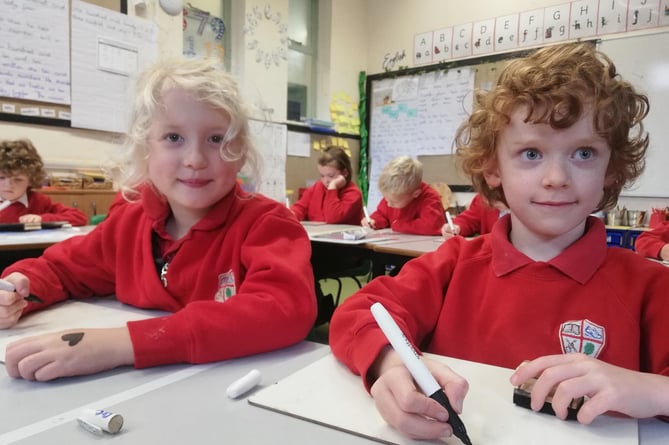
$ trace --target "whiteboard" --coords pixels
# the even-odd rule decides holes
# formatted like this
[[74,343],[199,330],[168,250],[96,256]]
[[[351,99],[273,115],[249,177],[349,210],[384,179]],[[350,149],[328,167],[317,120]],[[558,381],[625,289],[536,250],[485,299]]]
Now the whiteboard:
[[468,116],[472,109],[475,73],[473,68],[464,67],[447,70],[442,69],[423,73],[371,80],[371,102],[368,107],[370,114],[369,149],[371,160],[367,206],[370,213],[375,210],[382,197],[378,189],[378,180],[381,170],[389,161],[398,156],[441,155],[452,154],[454,135],[461,122]]
[[[554,416],[539,413],[513,405],[513,388],[508,380],[513,370],[431,354],[424,355],[447,365],[466,378],[470,386],[464,404],[462,419],[466,426],[472,443],[479,445],[537,444],[546,445],[639,445],[637,419],[600,415],[591,425],[586,426],[574,421],[564,421]],[[261,389],[249,398],[250,404],[288,415],[387,444],[410,445],[462,445],[457,438],[428,441],[411,440],[401,435],[384,421],[376,409],[374,401],[364,389],[360,377],[353,374],[330,354],[274,384]]]
[[669,31],[665,33],[642,35],[602,41],[599,48],[612,59],[622,77],[648,96],[650,104],[650,111],[644,122],[645,129],[649,134],[650,145],[647,154],[645,171],[632,187],[623,191],[623,196],[669,197],[669,176],[667,172],[669,165],[669,127],[667,119],[669,115]]
[[128,105],[133,100],[134,84],[137,75],[158,58],[158,28],[155,23],[139,18],[130,16],[78,0],[72,0],[71,36],[72,92],[71,123],[73,127],[122,133],[127,129],[130,111]]

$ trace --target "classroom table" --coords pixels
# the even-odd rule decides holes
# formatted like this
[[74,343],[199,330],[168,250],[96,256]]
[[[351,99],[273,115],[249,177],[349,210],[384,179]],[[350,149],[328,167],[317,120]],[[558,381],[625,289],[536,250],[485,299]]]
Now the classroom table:
[[0,232],[0,272],[6,267],[18,260],[26,258],[32,258],[40,256],[46,248],[52,245],[75,236],[85,235],[92,230],[95,226],[90,225],[70,228],[47,229],[21,232]]
[[370,232],[380,237],[376,239],[371,238],[357,241],[323,241],[321,235],[349,230],[361,230],[360,226],[356,226],[336,224],[316,224],[302,223],[310,237],[314,256],[336,258],[344,258],[352,256],[367,258],[372,261],[372,278],[386,274],[386,266],[393,266],[399,269],[408,261],[425,253],[434,251],[442,244],[443,240],[442,236],[429,236],[399,233],[388,229]]
[[[47,443],[59,443],[71,445],[89,444],[95,441],[116,444],[159,443],[164,445],[190,443],[205,444],[212,443],[254,444],[287,443],[296,445],[317,443],[325,445],[345,443],[355,445],[372,444],[376,442],[354,435],[249,404],[247,399],[258,391],[323,358],[331,352],[328,346],[304,341],[285,349],[222,362],[200,365],[179,364],[139,370],[124,367],[93,375],[69,378],[43,383],[11,379],[0,369],[0,444],[40,445]],[[123,415],[124,425],[119,434],[96,436],[77,425],[76,418],[83,407],[103,409]],[[258,369],[262,375],[260,387],[234,400],[227,397],[225,391],[228,385],[252,369]],[[669,435],[669,425],[655,420],[642,420],[640,424],[640,445],[663,445]],[[135,313],[136,309],[122,305],[114,300],[102,299],[92,303]],[[364,391],[361,383],[359,390]]]
[[43,250],[52,245],[75,236],[84,235],[91,231],[95,226],[89,225],[77,227],[38,230],[22,232],[0,232],[0,251],[26,251],[39,249]]

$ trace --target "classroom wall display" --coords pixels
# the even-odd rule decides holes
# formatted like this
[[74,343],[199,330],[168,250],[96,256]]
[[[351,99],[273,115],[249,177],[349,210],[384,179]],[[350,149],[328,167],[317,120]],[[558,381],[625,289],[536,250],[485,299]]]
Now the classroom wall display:
[[140,71],[157,59],[158,47],[158,33],[156,23],[123,14],[78,0],[72,0],[71,28],[72,38],[71,62],[72,66],[72,88],[71,125],[75,127],[122,133],[127,127],[129,118],[128,113],[128,106],[135,79]]
[[[47,2],[36,0],[24,0],[19,2],[13,1],[4,1],[0,18],[0,97],[60,104],[70,104],[69,30],[67,25],[69,14],[69,0],[54,0]],[[2,110],[9,113],[22,111],[8,106]],[[3,100],[3,105],[13,103]]]
[[286,197],[286,157],[287,135],[287,126],[284,124],[279,124],[265,121],[253,120],[249,120],[250,130],[261,157],[263,166],[261,177],[261,181],[256,190],[264,195],[283,203]]
[[[475,73],[473,67],[463,67],[448,69],[437,69],[424,72],[390,77],[382,75],[368,77],[369,147],[369,154],[371,161],[367,207],[371,212],[375,209],[382,197],[377,185],[380,172],[387,163],[394,158],[401,155],[420,156],[429,156],[433,162],[435,155],[452,155],[452,143],[458,126],[472,110]],[[446,161],[441,164],[444,171],[451,162]],[[450,183],[447,178],[441,177],[440,181]]]
[[[70,0],[14,0],[3,2],[0,18],[0,120],[70,127],[71,79],[70,55],[71,49],[70,27]],[[86,0],[116,12],[127,12],[127,0]]]
[[187,58],[214,58],[219,61],[221,68],[224,64],[225,49],[223,43],[223,38],[226,31],[226,27],[222,18],[216,17],[205,11],[188,4],[183,10],[183,55]]
[[606,35],[665,27],[669,26],[669,0],[578,0],[570,2],[498,17],[434,30],[417,32],[414,37],[413,48],[413,62],[416,66],[525,48],[542,46],[567,40],[590,39]]
[[645,130],[649,133],[650,146],[647,153],[646,168],[639,180],[628,190],[623,190],[622,196],[651,197],[669,198],[669,177],[666,172],[669,167],[669,128],[667,121],[669,114],[669,62],[667,58],[669,43],[669,29],[666,33],[648,35],[642,35],[620,39],[602,41],[599,48],[615,62],[616,67],[623,77],[648,96],[650,104],[649,114],[644,121]]

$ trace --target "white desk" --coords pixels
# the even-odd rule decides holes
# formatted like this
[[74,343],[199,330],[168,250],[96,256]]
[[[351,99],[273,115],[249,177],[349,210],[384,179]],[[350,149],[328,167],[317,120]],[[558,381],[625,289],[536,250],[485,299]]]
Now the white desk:
[[84,235],[91,231],[96,226],[82,226],[78,227],[55,229],[49,229],[21,232],[0,232],[0,251],[45,249],[45,248],[69,238],[76,236]]
[[[224,391],[230,383],[256,367],[262,374],[261,387],[271,385],[327,355],[330,351],[327,346],[308,342],[303,342],[292,347],[264,354],[206,365],[176,365],[140,370],[125,367],[95,375],[64,379],[47,383],[39,383],[11,379],[0,369],[0,444],[16,443],[24,445],[63,444],[74,445],[98,442],[121,444],[259,444],[341,444],[362,445],[376,442],[327,427],[247,404],[248,395],[236,400],[227,399]],[[95,436],[79,427],[74,419],[82,407],[103,408],[123,415],[125,423],[119,435]],[[653,420],[641,421],[641,445],[665,445],[669,436],[669,425]],[[360,383],[358,391],[365,391]]]

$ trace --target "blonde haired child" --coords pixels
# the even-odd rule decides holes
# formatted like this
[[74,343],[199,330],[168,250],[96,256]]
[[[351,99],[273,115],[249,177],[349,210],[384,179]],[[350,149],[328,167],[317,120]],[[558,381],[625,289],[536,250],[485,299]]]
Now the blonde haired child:
[[[43,381],[60,377],[94,373],[127,364],[139,368],[179,362],[200,363],[223,360],[281,348],[304,339],[317,316],[313,276],[310,265],[310,242],[303,228],[283,205],[260,195],[244,193],[237,182],[237,174],[245,166],[254,172],[258,154],[250,139],[248,117],[233,79],[209,61],[177,59],[157,63],[139,78],[128,139],[120,165],[122,189],[130,201],[116,206],[106,219],[89,234],[54,245],[39,258],[21,261],[6,269],[4,278],[13,283],[17,292],[0,291],[0,328],[12,327],[22,315],[70,297],[84,298],[114,293],[119,301],[134,306],[172,312],[166,316],[127,323],[125,327],[105,329],[77,329],[25,338],[7,346],[5,368],[11,377]],[[23,298],[30,292],[42,298],[46,304],[27,304]],[[78,341],[68,343],[66,334],[77,334]]]
[[379,177],[378,184],[379,190],[383,196],[375,212],[371,214],[369,219],[363,218],[360,225],[376,229],[383,229],[388,227],[397,232],[426,235],[439,235],[445,220],[444,211],[439,194],[430,186],[422,181],[423,173],[423,168],[420,162],[408,156],[400,156],[390,161],[383,169]]

